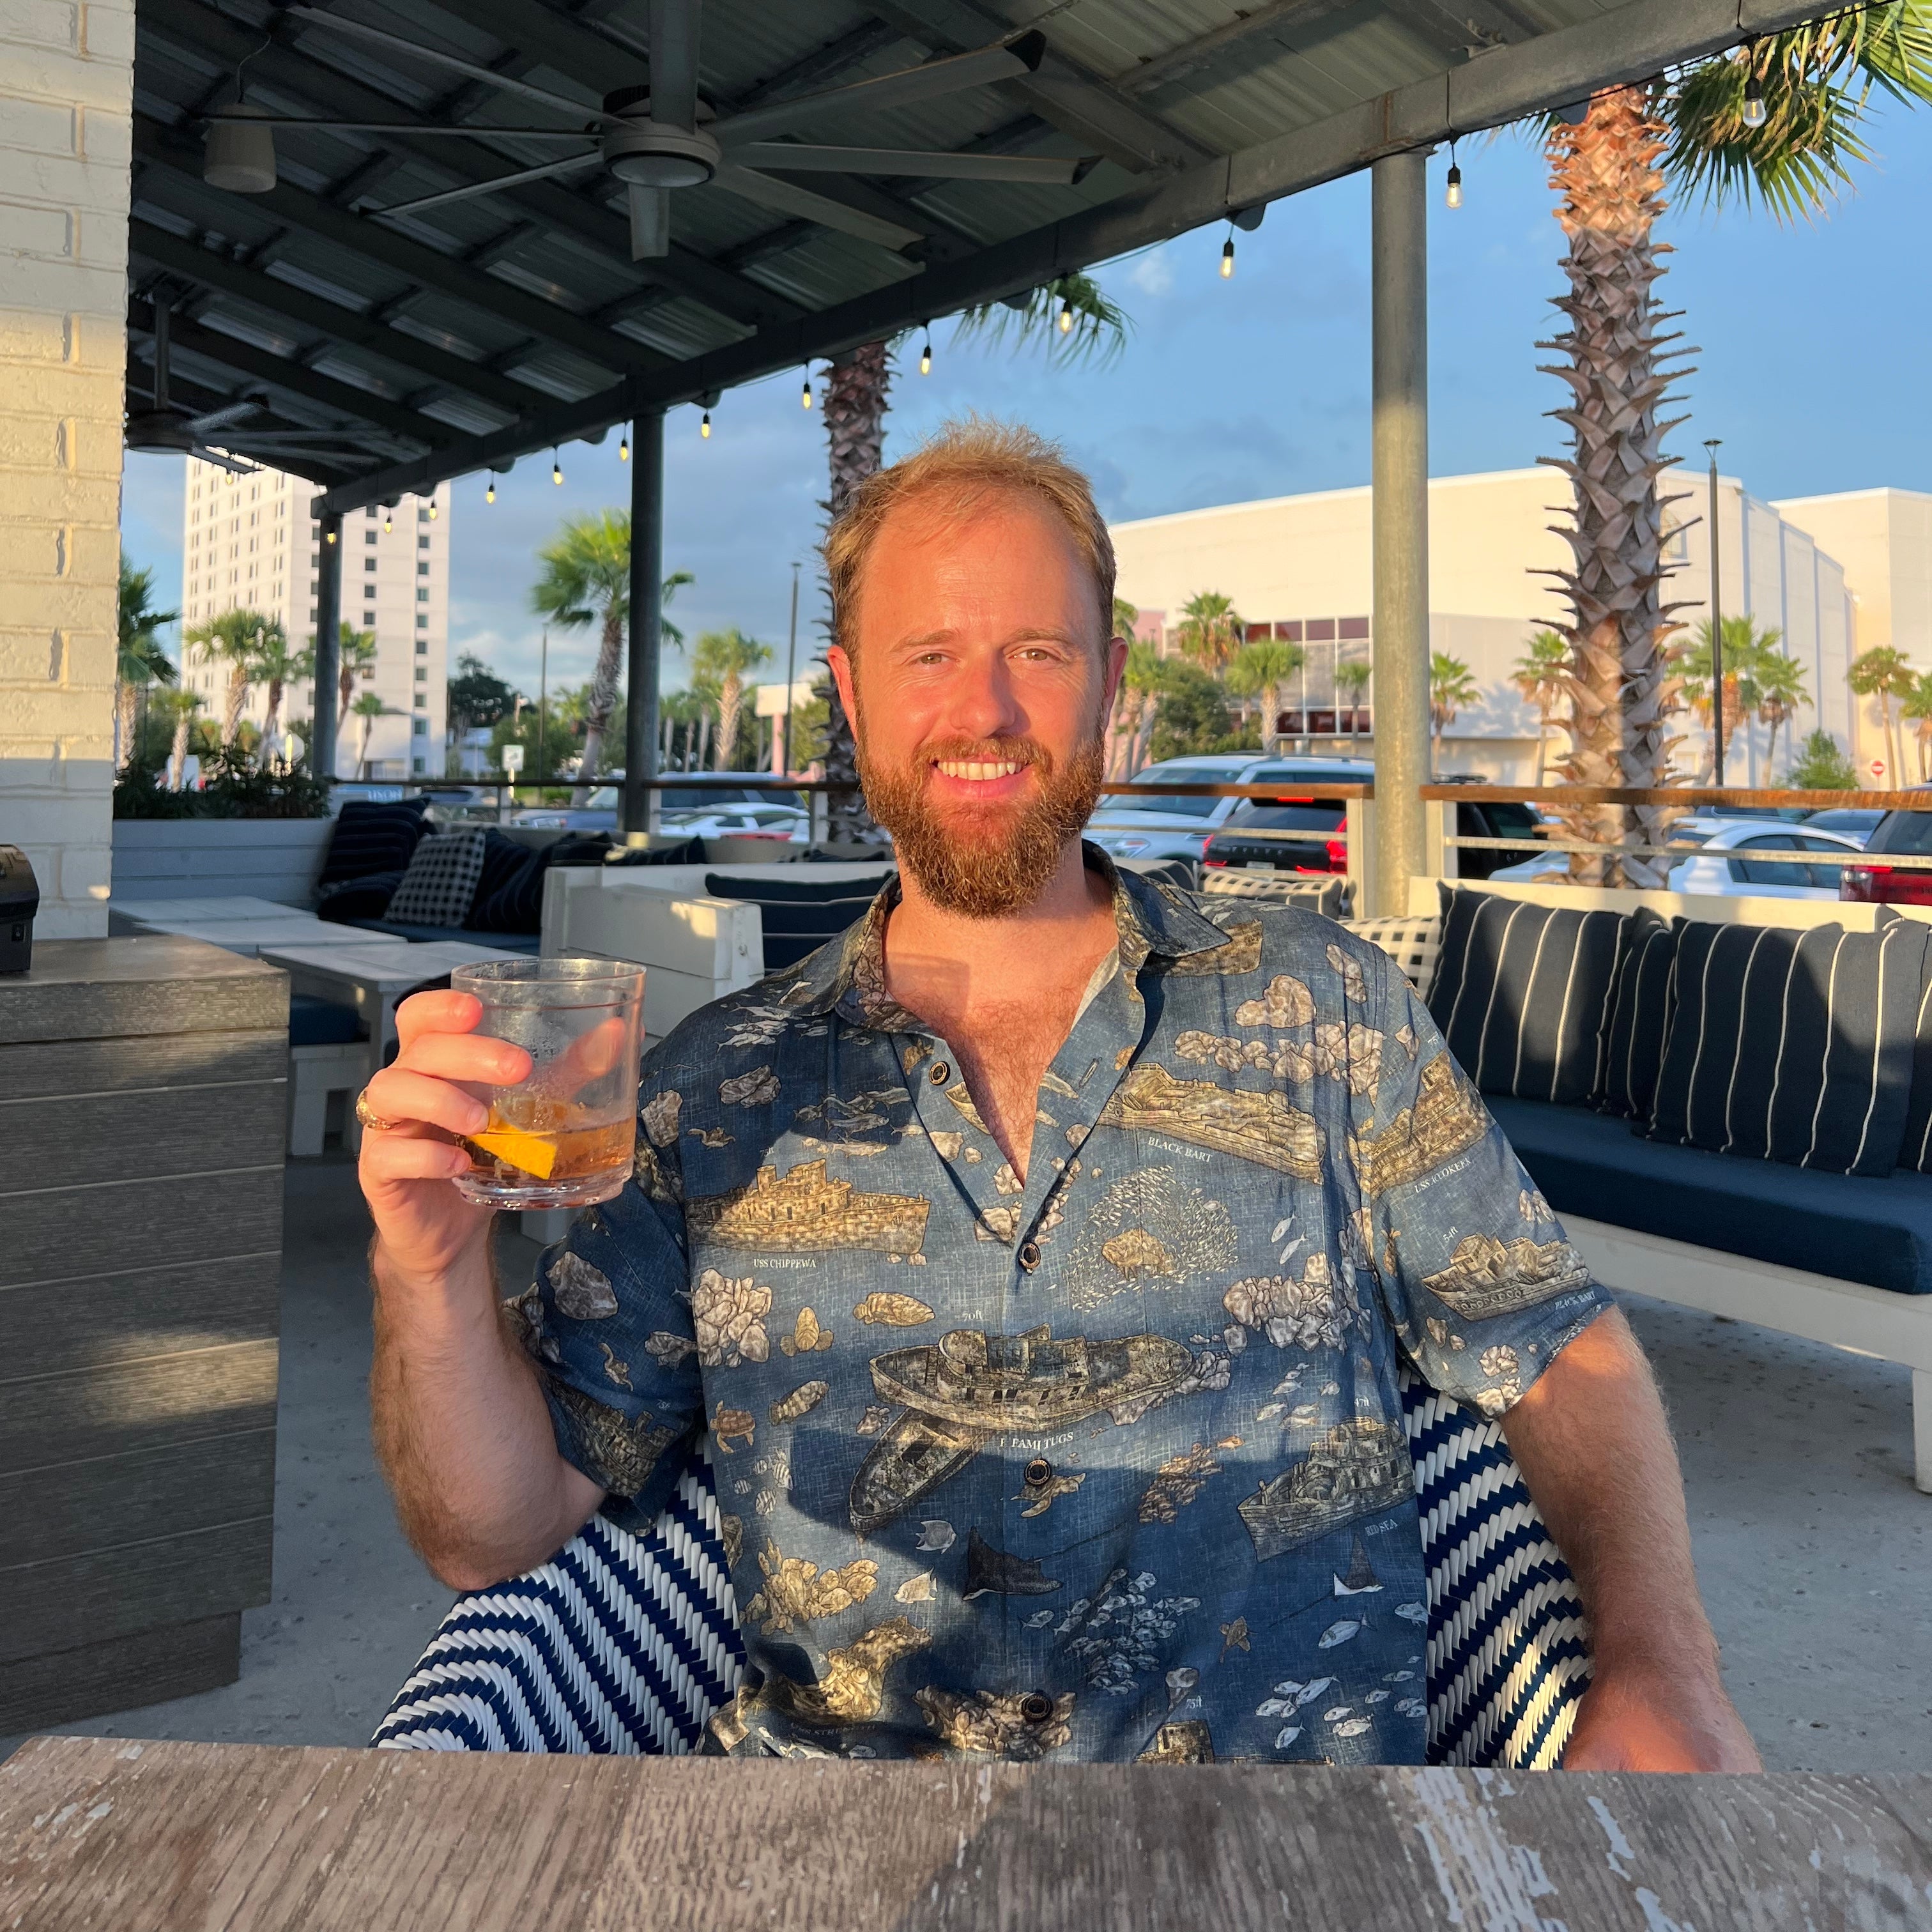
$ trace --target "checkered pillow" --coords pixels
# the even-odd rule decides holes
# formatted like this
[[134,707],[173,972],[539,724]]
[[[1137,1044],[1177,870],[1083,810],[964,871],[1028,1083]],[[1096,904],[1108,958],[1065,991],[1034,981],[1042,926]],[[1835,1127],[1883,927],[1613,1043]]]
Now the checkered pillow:
[[388,903],[385,917],[392,922],[434,926],[460,927],[466,919],[482,873],[485,849],[485,829],[474,827],[448,832],[426,838],[417,846],[404,876]]
[[1205,896],[1262,899],[1290,904],[1325,916],[1340,919],[1348,910],[1352,898],[1352,882],[1339,875],[1298,875],[1289,873],[1252,872],[1232,868],[1215,868],[1204,871],[1199,890]]
[[1442,920],[1439,914],[1420,916],[1382,916],[1343,920],[1348,928],[1385,952],[1399,965],[1419,994],[1426,998],[1434,976],[1441,946]]

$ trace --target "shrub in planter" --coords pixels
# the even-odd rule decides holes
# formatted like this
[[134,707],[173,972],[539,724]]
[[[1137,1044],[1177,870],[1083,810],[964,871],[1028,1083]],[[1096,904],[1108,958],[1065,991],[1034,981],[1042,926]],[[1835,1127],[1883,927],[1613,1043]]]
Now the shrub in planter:
[[328,816],[329,782],[313,774],[302,759],[280,770],[257,769],[236,747],[224,746],[210,760],[207,781],[200,790],[170,790],[162,784],[158,768],[133,761],[118,775],[113,794],[113,816],[118,819],[241,818],[252,819],[305,819]]

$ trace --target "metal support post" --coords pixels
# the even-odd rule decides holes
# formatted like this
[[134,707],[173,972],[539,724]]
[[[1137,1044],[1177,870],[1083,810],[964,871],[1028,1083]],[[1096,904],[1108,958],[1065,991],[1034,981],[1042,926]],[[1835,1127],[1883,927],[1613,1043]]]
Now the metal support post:
[[627,688],[626,777],[622,798],[622,826],[628,832],[645,832],[651,826],[652,794],[644,782],[656,778],[662,617],[664,434],[662,414],[649,412],[637,418],[632,472],[630,618]]
[[316,534],[316,580],[314,680],[309,764],[310,772],[327,780],[336,776],[338,739],[342,518],[338,513],[324,513]]
[[1375,704],[1374,913],[1384,915],[1406,913],[1409,878],[1426,872],[1425,812],[1418,788],[1430,778],[1426,155],[1417,151],[1379,158],[1372,166],[1372,656]]
[[1725,784],[1726,748],[1724,710],[1724,657],[1720,588],[1720,528],[1719,520],[1719,483],[1717,454],[1721,440],[1709,439],[1704,445],[1710,453],[1708,480],[1712,689],[1714,784],[1720,788]]

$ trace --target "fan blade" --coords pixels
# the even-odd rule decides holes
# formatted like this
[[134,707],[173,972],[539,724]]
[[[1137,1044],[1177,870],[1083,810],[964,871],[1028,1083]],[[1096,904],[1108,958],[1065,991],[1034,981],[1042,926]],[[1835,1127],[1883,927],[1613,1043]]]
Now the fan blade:
[[257,473],[258,466],[241,462],[211,448],[197,444],[192,452],[196,458],[238,475],[244,476]]
[[188,418],[186,426],[198,439],[218,429],[231,427],[259,412],[262,406],[254,399],[245,399],[209,412]]
[[[369,122],[333,119],[325,117],[281,117],[251,116],[238,124],[248,126],[409,136],[511,136],[530,140],[581,140],[596,130],[589,123],[571,128],[521,127],[478,123],[441,124],[416,122]],[[206,118],[210,128],[236,120],[238,117],[218,113]]]
[[844,172],[862,176],[919,176],[956,180],[1070,185],[1082,179],[1099,157],[1068,158],[987,154],[975,154],[799,145],[762,141],[728,149],[728,160],[740,166],[778,170]]
[[923,232],[902,226],[800,187],[728,163],[718,170],[712,184],[764,207],[797,217],[897,250],[926,238]]
[[712,124],[709,131],[723,144],[740,143],[789,129],[829,110],[895,107],[1028,74],[1036,69],[1045,50],[1045,37],[1036,31],[1004,43],[814,94],[757,107]]
[[556,177],[581,167],[601,163],[602,151],[594,151],[560,161],[538,166],[389,206],[376,212],[386,218],[416,212],[443,205],[482,196],[527,182]]
[[695,128],[701,0],[651,0],[649,10],[650,112],[652,121],[689,131]]
[[632,256],[634,261],[668,256],[670,244],[670,190],[634,183],[627,185],[626,200],[629,224]]
[[498,89],[514,93],[576,116],[622,124],[621,117],[604,115],[602,110],[498,73],[488,68],[343,16],[304,5],[290,5],[278,10],[283,16],[367,40],[409,57],[454,71]]

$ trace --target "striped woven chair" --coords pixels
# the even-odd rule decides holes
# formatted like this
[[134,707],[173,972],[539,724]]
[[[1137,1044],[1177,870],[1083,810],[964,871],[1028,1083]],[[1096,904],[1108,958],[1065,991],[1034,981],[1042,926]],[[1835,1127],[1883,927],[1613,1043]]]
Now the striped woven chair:
[[[649,1537],[638,1537],[597,1516],[550,1562],[518,1578],[458,1599],[371,1740],[377,1748],[603,1754],[680,1755],[693,1750],[712,1713],[734,1694],[745,1659],[709,1465],[692,1450],[668,1505]],[[1428,1568],[1426,1668],[1430,1761],[1459,1766],[1546,1769],[1558,1763],[1591,1670],[1587,1631],[1574,1585],[1496,1426],[1405,1375],[1402,1389]]]

